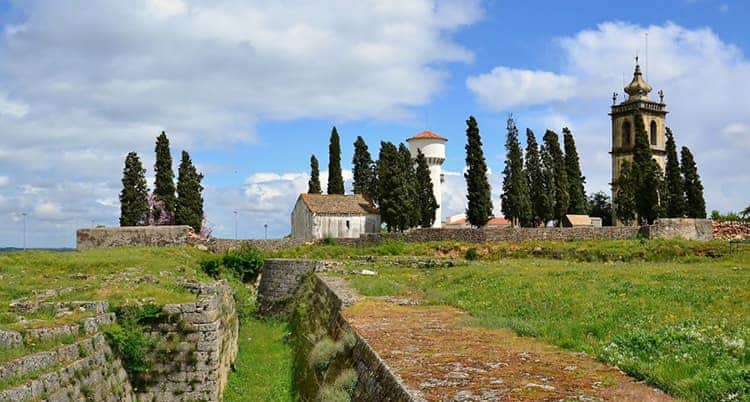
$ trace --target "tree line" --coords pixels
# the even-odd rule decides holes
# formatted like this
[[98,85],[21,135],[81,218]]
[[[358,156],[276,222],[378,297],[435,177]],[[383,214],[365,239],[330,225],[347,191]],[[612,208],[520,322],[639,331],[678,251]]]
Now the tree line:
[[692,153],[687,147],[682,147],[681,160],[677,159],[676,145],[671,129],[666,128],[666,164],[664,172],[654,159],[641,115],[635,115],[636,134],[632,161],[625,161],[615,184],[614,211],[607,195],[600,192],[587,197],[584,189],[585,179],[581,172],[579,159],[573,135],[568,128],[562,128],[564,149],[560,147],[558,135],[553,131],[547,130],[539,146],[532,130],[526,129],[526,153],[524,157],[518,137],[518,131],[512,117],[508,119],[505,166],[503,173],[502,211],[516,226],[538,226],[552,220],[561,223],[565,214],[587,214],[602,217],[605,225],[610,224],[613,213],[623,224],[650,224],[659,217],[681,217],[706,218],[703,188]]
[[122,189],[119,196],[121,207],[120,226],[176,225],[189,225],[199,234],[203,228],[204,214],[201,182],[204,176],[197,171],[187,151],[182,151],[176,187],[174,181],[173,163],[167,135],[163,132],[157,137],[155,149],[156,158],[154,168],[155,175],[154,190],[150,194],[145,177],[146,171],[137,153],[133,152],[127,153],[122,181]]
[[[353,193],[361,195],[380,210],[381,219],[388,231],[402,231],[419,226],[430,227],[434,223],[436,210],[438,206],[433,193],[429,167],[425,156],[419,151],[414,159],[405,143],[401,143],[397,146],[390,142],[382,141],[377,160],[373,160],[366,142],[359,135],[354,143],[353,170]],[[341,154],[340,139],[337,129],[333,127],[329,142],[329,154],[327,194],[345,194],[344,183],[341,167]],[[310,161],[310,179],[308,183],[308,194],[323,194],[319,176],[319,163],[316,156],[312,155]]]
[[688,147],[683,146],[678,160],[677,148],[673,133],[670,128],[666,128],[666,141],[665,145],[666,159],[664,171],[656,162],[652,153],[642,116],[638,113],[635,117],[635,138],[632,161],[625,161],[615,182],[614,207],[614,214],[622,223],[629,225],[635,222],[639,224],[651,224],[655,220],[662,217],[671,218],[706,218],[706,207],[703,192],[703,187],[694,157]]
[[588,214],[590,207],[584,188],[585,178],[581,172],[579,159],[573,134],[567,127],[563,128],[563,147],[561,147],[558,133],[548,129],[542,138],[542,145],[538,144],[534,132],[530,129],[526,128],[526,144],[525,157],[520,143],[519,134],[514,120],[511,116],[507,121],[506,156],[502,186],[501,209],[506,218],[510,220],[514,226],[534,227],[542,225],[551,220],[561,223],[565,214]]
[[[625,162],[616,183],[614,206],[607,193],[599,192],[587,196],[574,136],[569,127],[562,128],[562,145],[558,133],[548,129],[538,144],[534,131],[527,128],[525,151],[521,145],[515,120],[510,116],[507,122],[506,158],[502,176],[501,212],[516,226],[535,227],[554,221],[561,225],[565,214],[588,214],[602,218],[604,225],[611,225],[613,216],[626,224],[651,224],[658,217],[683,217],[706,218],[703,188],[692,153],[687,147],[682,147],[681,160],[677,159],[676,145],[672,131],[667,127],[666,166],[664,173],[654,159],[641,116],[636,116],[633,162]],[[405,145],[382,142],[377,160],[372,159],[364,140],[360,135],[354,143],[353,172],[353,192],[364,196],[380,209],[382,221],[389,231],[432,226],[438,206],[432,193],[432,184],[426,160],[420,151],[414,161]],[[477,120],[471,115],[466,122],[466,160],[467,220],[474,227],[484,226],[492,217],[491,188]],[[334,126],[329,141],[328,194],[344,194],[344,183],[341,171],[340,138]],[[322,194],[318,161],[313,154],[310,161],[311,171],[308,193]]]

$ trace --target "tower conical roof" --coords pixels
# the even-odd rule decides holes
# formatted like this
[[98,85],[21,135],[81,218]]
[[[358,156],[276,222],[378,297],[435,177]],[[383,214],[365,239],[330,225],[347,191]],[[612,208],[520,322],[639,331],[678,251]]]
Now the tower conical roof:
[[636,64],[633,78],[631,82],[623,89],[629,96],[628,101],[635,100],[648,100],[648,93],[652,91],[652,88],[643,78],[640,66],[636,57]]
[[447,141],[447,139],[431,131],[427,130],[426,130],[422,132],[413,136],[413,137],[408,138],[407,141],[421,139],[431,139]]

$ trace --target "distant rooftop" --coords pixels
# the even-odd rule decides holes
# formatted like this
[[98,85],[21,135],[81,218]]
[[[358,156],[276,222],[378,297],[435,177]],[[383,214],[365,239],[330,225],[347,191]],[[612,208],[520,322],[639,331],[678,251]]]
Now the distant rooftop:
[[312,212],[317,214],[332,215],[358,215],[375,214],[380,213],[362,195],[358,194],[347,195],[313,194],[303,193],[300,196],[307,208]]

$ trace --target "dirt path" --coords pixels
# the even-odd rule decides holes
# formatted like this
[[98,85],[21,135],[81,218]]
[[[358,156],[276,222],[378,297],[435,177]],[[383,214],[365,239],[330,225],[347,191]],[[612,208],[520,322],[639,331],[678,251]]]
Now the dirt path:
[[582,353],[573,353],[527,338],[519,337],[509,330],[494,330],[462,325],[468,314],[454,308],[439,306],[407,306],[381,300],[368,299],[358,302],[344,311],[346,318],[414,392],[429,401],[672,401],[669,396],[660,391],[635,381],[618,370],[607,366]]

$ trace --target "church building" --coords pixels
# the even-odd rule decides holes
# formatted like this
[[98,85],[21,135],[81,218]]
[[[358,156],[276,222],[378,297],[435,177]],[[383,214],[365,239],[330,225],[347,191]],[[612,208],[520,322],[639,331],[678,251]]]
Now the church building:
[[624,162],[633,160],[633,147],[635,143],[635,119],[639,113],[642,117],[654,158],[661,169],[664,170],[666,158],[665,146],[666,140],[666,117],[667,111],[663,91],[658,92],[659,102],[650,99],[649,94],[653,89],[645,80],[636,56],[636,65],[632,81],[624,88],[627,98],[617,105],[617,93],[613,94],[613,103],[610,114],[612,123],[612,144],[611,149],[612,175],[611,184],[613,201],[617,190],[617,180],[619,176]]

